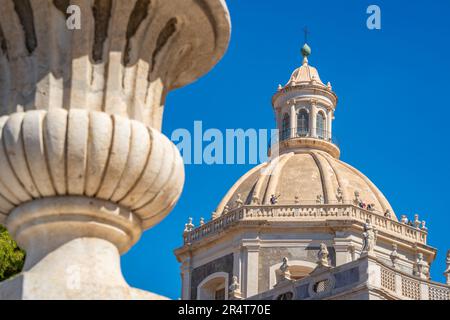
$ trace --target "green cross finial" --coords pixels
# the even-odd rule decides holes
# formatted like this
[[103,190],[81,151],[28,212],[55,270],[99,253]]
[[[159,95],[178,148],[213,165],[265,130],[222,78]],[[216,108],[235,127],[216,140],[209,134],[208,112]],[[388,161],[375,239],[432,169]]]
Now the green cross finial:
[[309,31],[307,27],[306,28],[305,26],[304,31],[305,42],[301,50],[302,55],[304,58],[308,57],[311,53],[311,49],[308,45],[307,43],[307,39],[309,34]]
[[304,31],[304,40],[305,44],[307,43],[309,31],[307,27],[308,26],[305,26]]

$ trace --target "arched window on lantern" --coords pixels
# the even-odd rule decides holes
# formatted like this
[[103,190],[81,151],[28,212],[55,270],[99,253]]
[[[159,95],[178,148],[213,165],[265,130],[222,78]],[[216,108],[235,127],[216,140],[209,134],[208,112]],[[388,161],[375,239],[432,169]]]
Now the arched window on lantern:
[[285,113],[282,120],[281,139],[281,140],[285,140],[289,138],[290,134],[290,117],[288,113]]
[[309,135],[309,117],[308,113],[305,109],[301,109],[298,113],[297,120],[297,135],[300,136],[300,137]]
[[326,119],[324,114],[322,113],[324,112],[318,112],[316,118],[316,136],[321,139],[325,139],[327,135],[326,132],[326,124],[325,126]]

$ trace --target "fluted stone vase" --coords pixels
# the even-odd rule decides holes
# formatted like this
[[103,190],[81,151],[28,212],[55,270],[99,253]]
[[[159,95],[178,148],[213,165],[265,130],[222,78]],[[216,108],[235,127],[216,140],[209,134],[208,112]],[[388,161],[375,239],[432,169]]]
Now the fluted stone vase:
[[[142,232],[160,222],[172,209],[181,193],[184,180],[183,163],[176,147],[160,132],[166,95],[170,90],[186,85],[210,70],[224,54],[229,41],[230,23],[227,8],[222,0],[0,0],[0,223],[4,224],[27,254],[24,270],[19,276],[0,284],[0,299],[155,299],[161,296],[128,287],[120,269],[120,256],[137,242]],[[71,4],[80,9],[81,30],[69,30],[66,23],[69,16],[67,9]]]

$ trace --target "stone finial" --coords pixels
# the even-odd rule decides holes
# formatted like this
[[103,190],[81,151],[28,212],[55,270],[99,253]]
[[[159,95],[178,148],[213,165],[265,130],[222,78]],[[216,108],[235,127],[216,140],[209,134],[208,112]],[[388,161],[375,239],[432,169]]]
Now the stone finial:
[[446,284],[449,285],[450,285],[450,250],[447,251],[446,262],[446,268],[444,272],[444,276],[446,277]]
[[375,248],[377,237],[377,232],[376,228],[372,225],[370,219],[366,219],[366,221],[364,225],[363,242],[363,246],[361,255],[364,256],[369,255],[374,256],[375,254]]
[[239,193],[238,192],[237,197],[235,201],[235,205],[237,208],[242,207],[242,206],[244,202],[241,198],[241,194]]
[[385,217],[389,219],[393,218],[392,217],[392,214],[390,209],[386,209],[385,213],[384,214]]
[[326,244],[322,243],[321,242],[320,247],[318,254],[318,259],[317,263],[319,267],[329,267],[328,256],[329,258],[329,252],[327,248]]
[[397,244],[393,244],[392,247],[392,252],[390,254],[390,259],[392,263],[392,267],[395,268],[397,268],[397,260],[398,262],[399,255],[397,251]]
[[223,214],[227,214],[228,213],[230,209],[228,205],[226,205],[223,210]]
[[219,214],[215,211],[214,210],[211,214],[212,219],[217,219],[219,216]]
[[[312,51],[310,47],[306,42],[306,38],[305,40],[305,43],[301,49],[301,53],[304,58],[310,56]],[[307,32],[306,30],[305,32]]]
[[279,84],[277,90],[278,88],[278,91],[282,90],[283,88],[281,84]]
[[327,89],[331,91],[332,90],[332,86],[330,82],[327,82]]
[[204,219],[202,216],[200,219],[200,226],[203,226],[205,223]]
[[232,300],[240,299],[242,298],[241,296],[240,285],[238,281],[238,277],[237,276],[233,276],[232,279],[232,281],[229,287],[229,298]]
[[416,214],[414,216],[414,225],[416,228],[420,228],[421,222],[419,219],[419,216],[420,215]]
[[407,224],[408,223],[408,219],[406,215],[401,215],[401,223]]
[[277,284],[287,280],[291,280],[291,276],[288,263],[288,259],[287,257],[283,257],[281,266],[280,267],[276,272],[277,280]]
[[184,234],[185,233],[190,232],[194,229],[195,225],[193,223],[193,218],[191,217],[188,218],[188,223],[185,224]]
[[417,256],[416,261],[413,268],[413,274],[417,277],[421,278],[422,279],[429,279],[429,266],[427,262],[423,259],[423,253],[417,253]]

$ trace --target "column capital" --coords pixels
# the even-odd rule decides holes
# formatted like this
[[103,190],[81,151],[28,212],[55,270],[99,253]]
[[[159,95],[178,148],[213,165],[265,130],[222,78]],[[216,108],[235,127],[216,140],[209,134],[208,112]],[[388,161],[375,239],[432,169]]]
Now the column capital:
[[260,247],[260,242],[258,241],[243,241],[242,243],[242,247],[246,249],[249,252],[255,252],[259,251]]

